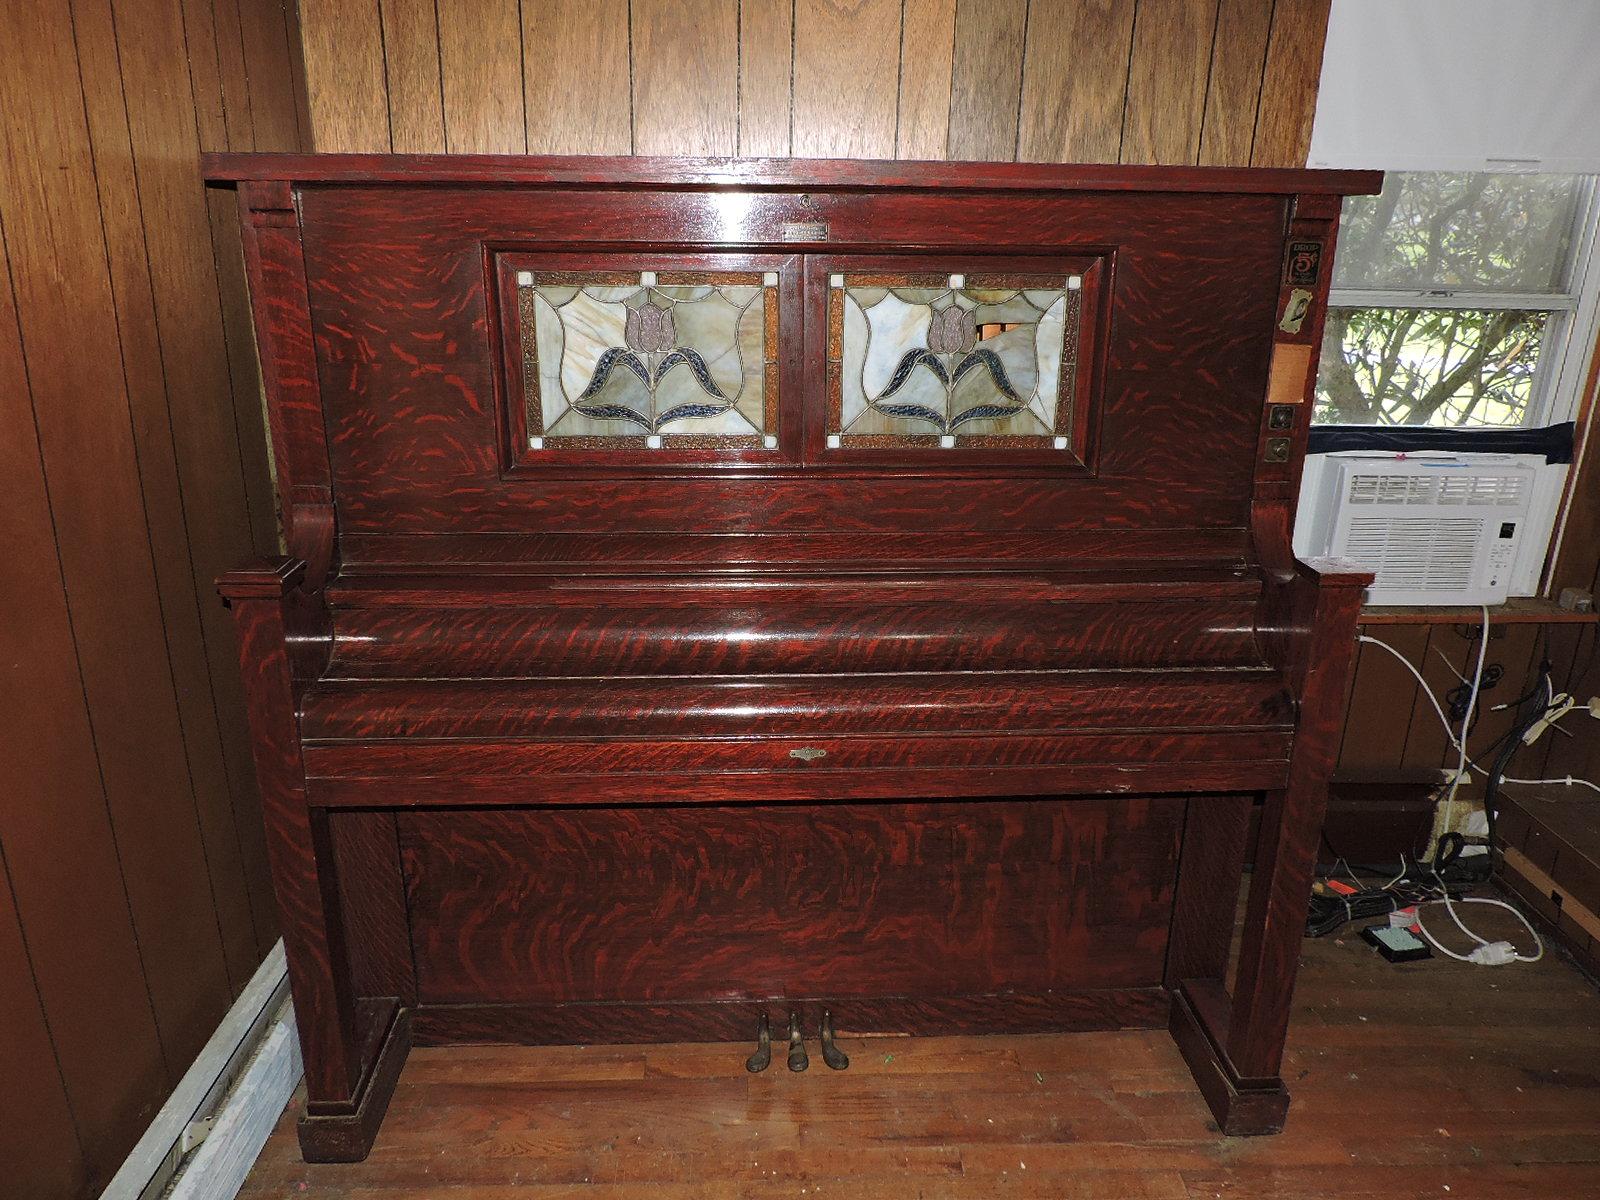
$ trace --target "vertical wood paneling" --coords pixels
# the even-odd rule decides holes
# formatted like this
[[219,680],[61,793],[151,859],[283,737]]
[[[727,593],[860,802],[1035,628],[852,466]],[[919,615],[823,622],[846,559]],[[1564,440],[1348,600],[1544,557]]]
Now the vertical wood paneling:
[[[204,1005],[178,1024],[189,1032],[183,1044],[172,1046],[175,1058],[186,1059],[230,997],[232,983],[242,986],[259,959],[254,919],[245,888],[226,888],[217,896],[213,871],[238,877],[243,867],[211,688],[167,396],[148,257],[121,79],[116,72],[87,72],[84,94],[106,241],[106,273],[113,295],[135,454],[168,667],[171,673],[184,752],[169,761],[155,757],[150,799],[168,814],[130,832],[121,846],[125,855],[156,854],[154,874],[191,889],[169,896],[164,907],[179,906],[163,961],[154,963],[157,976]],[[103,0],[78,0],[74,7],[79,53],[92,62],[114,60],[116,52],[112,10]],[[181,799],[198,820],[198,844],[179,828],[170,874],[163,868],[161,836],[184,815],[177,802]],[[189,978],[183,960],[185,942],[195,939],[195,977]],[[221,962],[208,952],[220,939]],[[161,950],[165,934],[150,949]]]
[[905,0],[900,51],[900,75],[896,158],[917,160],[944,159],[948,152],[948,135],[951,106],[956,9],[956,0]]
[[23,938],[4,863],[0,857],[0,1026],[5,1042],[6,1087],[0,1089],[0,1158],[12,1183],[11,1200],[45,1200],[77,1194],[85,1188],[85,1166]]
[[[163,605],[218,923],[235,993],[276,938],[276,916],[228,620],[213,601],[215,573],[244,553],[275,554],[279,548],[275,499],[265,463],[267,452],[260,379],[248,309],[236,206],[226,192],[206,191],[203,197],[211,251],[208,269],[203,247],[190,250],[190,268],[180,273],[176,300],[202,322],[214,310],[220,321],[231,410],[189,390],[173,395],[172,383],[189,377],[189,353],[216,354],[216,334],[191,343],[187,329],[161,348],[166,404],[151,414],[166,437],[146,439],[181,462],[180,495],[210,497],[214,487],[220,503],[163,517],[146,491],[153,547],[182,538],[189,574],[189,593],[163,585]],[[297,52],[289,40],[295,25],[288,11],[272,0],[244,5],[238,25],[249,98],[249,121],[229,120],[223,99],[222,62],[205,51],[219,38],[211,16],[237,0],[182,0],[182,19],[197,142],[167,145],[140,138],[140,158],[216,148],[295,148],[300,131],[299,104],[282,90],[294,86]],[[153,57],[159,76],[138,76],[133,86],[155,86],[174,97],[182,97],[182,66],[157,45]],[[184,204],[189,198],[189,174],[175,162],[162,168]],[[142,189],[137,178],[115,190],[143,203],[150,179]],[[159,237],[147,256],[158,270],[170,243]],[[183,124],[179,101],[153,120]],[[254,926],[254,947],[243,947],[240,928],[247,915]],[[130,71],[149,71],[152,58],[130,57]],[[200,404],[203,421],[191,428],[185,414]],[[96,169],[103,180],[118,167],[114,157]],[[156,323],[154,292],[142,302]],[[158,574],[176,548],[157,556]],[[185,301],[182,282],[201,291]],[[237,460],[243,489],[235,482],[232,461]],[[256,139],[254,146],[237,142],[247,132]],[[219,292],[215,311],[205,288]],[[147,242],[143,230],[129,226],[130,233]],[[188,237],[198,238],[198,224],[190,224]],[[215,781],[219,761],[226,782]],[[143,103],[125,108],[145,114]],[[119,319],[130,311],[119,302]]]
[[523,0],[521,14],[523,28],[526,140],[529,153],[568,154],[629,154],[632,146],[628,0]]
[[1218,0],[1139,0],[1134,27],[1121,145],[1121,162],[1184,166],[1197,162],[1218,11]]
[[[236,0],[183,0],[185,39],[190,48],[189,73],[200,145],[207,149],[294,148],[298,132],[295,106],[287,91],[292,85],[286,14],[271,4],[247,4],[241,26],[239,71],[254,81],[249,88],[250,121],[229,121],[222,102],[221,53],[210,55],[206,48],[221,41],[212,22],[213,12],[237,5]],[[249,330],[237,207],[225,192],[206,191],[207,213],[220,290],[236,431],[254,547],[258,553],[271,554],[277,551],[276,503],[268,473],[256,466],[266,459],[265,427],[261,412],[259,371]],[[286,93],[274,99],[269,87],[275,82]],[[247,133],[255,140],[240,142]],[[180,682],[180,695],[189,690]]]
[[[1487,749],[1513,727],[1517,715],[1510,709],[1494,710],[1499,704],[1516,698],[1528,689],[1538,667],[1543,636],[1542,628],[1532,623],[1503,626],[1493,632],[1501,635],[1490,639],[1487,662],[1501,665],[1505,674],[1496,688],[1484,696],[1477,721],[1468,739],[1468,749],[1477,761],[1483,762]],[[1474,798],[1480,798],[1484,792],[1483,776],[1475,775],[1464,791]],[[1447,765],[1453,769],[1456,760],[1447,755]],[[1473,663],[1475,663],[1476,643],[1472,644]]]
[[1257,166],[1303,166],[1309,144],[1329,10],[1331,0],[1278,0],[1274,7],[1261,88],[1251,164]]
[[1027,0],[958,0],[955,16],[953,57],[948,116],[948,157],[953,160],[1008,161],[1018,156],[1020,107],[1025,71],[1025,43],[1029,21]]
[[258,150],[295,150],[302,144],[295,95],[294,42],[299,34],[289,16],[294,0],[232,0],[240,9],[240,31],[247,68],[251,122],[254,139],[252,148]]
[[296,74],[291,14],[276,0],[28,0],[0,7],[0,128],[0,477],[6,480],[0,539],[18,566],[0,592],[0,732],[10,789],[0,807],[0,1015],[5,1030],[3,1191],[7,1196],[92,1197],[106,1182],[276,936],[231,646],[211,577],[275,536],[248,329],[226,327],[229,243],[197,178],[200,144],[249,150],[269,138],[297,142],[302,124],[294,97],[278,93]]
[[[229,620],[213,601],[215,575],[249,546],[259,556],[281,552],[275,494],[269,471],[264,401],[244,276],[243,248],[236,207],[228,193],[203,188],[214,272],[201,265],[189,276],[202,287],[215,280],[232,406],[231,425],[222,417],[211,425],[212,441],[180,433],[173,439],[181,459],[200,458],[199,470],[187,465],[181,479],[187,495],[208,498],[198,519],[185,521],[196,606],[209,681],[180,681],[180,695],[197,710],[210,703],[231,798],[233,834],[243,864],[237,876],[231,870],[233,852],[218,833],[215,852],[208,851],[219,910],[237,905],[237,881],[242,880],[256,931],[255,963],[278,939],[276,906],[267,865],[264,834]],[[298,28],[290,0],[248,2],[242,23],[255,149],[298,149],[309,145],[299,74]],[[217,148],[224,132],[211,117],[214,82],[201,52],[204,0],[183,0],[190,82],[200,151]],[[226,462],[234,456],[239,460],[248,530],[236,523],[238,508],[209,509],[211,469],[222,470],[220,497],[234,496]],[[208,837],[223,806],[207,781],[196,780]],[[174,396],[168,387],[168,423],[175,428],[189,405],[204,402],[193,396]],[[187,646],[197,641],[183,621],[169,639]],[[195,715],[196,743],[210,743],[203,710]],[[210,296],[195,297],[196,316],[210,312]],[[250,973],[233,975],[234,992],[246,982]],[[173,183],[182,189],[190,172],[178,171]],[[209,745],[195,752],[210,757]],[[215,352],[214,340],[202,352]],[[178,79],[163,84],[177,89]]]
[[[185,504],[184,517],[194,593],[200,616],[214,699],[221,721],[235,799],[248,801],[235,818],[260,927],[271,928],[271,900],[265,873],[265,852],[251,789],[242,700],[228,614],[211,599],[215,577],[255,549],[245,476],[260,471],[254,460],[247,467],[241,455],[240,426],[256,427],[246,444],[261,445],[259,402],[253,394],[233,395],[208,202],[193,180],[200,147],[187,62],[171,53],[170,46],[185,44],[182,13],[177,0],[116,0],[118,59],[123,79],[140,212],[160,216],[145,221],[143,235],[166,387],[166,404],[184,496],[205,500]],[[247,331],[237,327],[235,336],[244,345]]]
[[[220,90],[208,96],[213,112],[198,118],[204,123],[208,117],[220,117],[227,146],[255,146],[255,132],[244,46],[239,0],[214,0],[204,22],[193,27],[197,36],[190,46],[193,57],[204,64],[209,77],[213,75]],[[201,9],[191,4],[189,18],[192,23],[201,16]]]
[[[1435,626],[1428,629],[1421,656],[1413,660],[1427,684],[1427,695],[1420,687],[1416,689],[1409,715],[1402,715],[1397,708],[1389,709],[1391,719],[1407,721],[1407,736],[1398,765],[1406,771],[1423,771],[1441,767],[1446,760],[1449,739],[1428,697],[1441,697],[1458,681],[1453,670],[1454,662],[1462,657],[1468,644],[1451,627]],[[1366,632],[1389,641],[1385,628],[1377,627]],[[1367,704],[1380,702],[1374,697],[1367,697]]]
[[[1416,682],[1403,665],[1381,647],[1363,643],[1359,648],[1348,714],[1336,769],[1342,774],[1364,777],[1398,764],[1403,754],[1409,727],[1409,719],[1418,690]],[[1413,663],[1421,663],[1428,640],[1428,627],[1392,627],[1380,636]]]
[[441,66],[435,0],[381,0],[380,11],[383,37],[391,144],[396,153],[441,153],[446,151]]
[[788,157],[791,145],[791,88],[793,73],[793,0],[741,0],[739,15],[740,31],[738,126],[738,154],[749,157]]
[[[466,0],[301,0],[298,21],[316,148],[608,154],[728,154],[1054,161],[1247,164],[1251,154],[1303,162],[1308,133],[1328,0],[945,0]],[[265,20],[246,4],[239,19],[247,54]]]
[[632,0],[633,112],[633,152],[642,155],[732,156],[736,153],[739,57],[738,0],[699,0],[691,5],[681,0]]
[[[1579,710],[1560,723],[1570,736],[1548,734],[1514,763],[1520,777],[1561,778],[1571,775],[1600,784],[1600,735],[1595,732],[1590,719]],[[1549,641],[1553,686],[1572,695],[1581,705],[1600,693],[1600,625],[1552,627]]]
[[[1550,587],[1555,595],[1568,586],[1594,591],[1596,579],[1600,576],[1600,434],[1591,429],[1579,463],[1574,464],[1569,480],[1566,518],[1556,558],[1550,568]],[[1586,389],[1588,407],[1580,419],[1580,430],[1600,417],[1600,348],[1598,346],[1590,368]]]
[[442,81],[446,149],[454,153],[525,153],[527,148],[524,111],[522,20],[517,0],[436,0]]
[[1029,161],[1062,162],[1119,162],[1134,23],[1134,0],[1081,0],[1075,3],[1037,3],[1030,6],[1028,26],[1028,59],[1023,75],[1018,159]]
[[383,35],[378,0],[297,0],[308,104],[314,149],[327,152],[388,152],[391,148]]
[[891,158],[895,155],[901,31],[901,0],[797,0],[795,7],[795,57],[792,153],[798,157]]
[[[0,506],[0,541],[19,565],[0,592],[0,729],[8,776],[8,801],[0,805],[0,834],[17,910],[27,934],[39,995],[49,1018],[63,1084],[84,1134],[87,1179],[104,1183],[117,1149],[131,1144],[140,1127],[139,1100],[159,1093],[168,1080],[116,854],[74,640],[36,421],[39,406],[72,402],[45,376],[71,369],[49,345],[62,304],[36,294],[55,280],[74,278],[61,256],[100,248],[89,214],[95,212],[81,105],[74,113],[64,101],[78,96],[69,13],[61,6],[0,6],[0,43],[19,49],[12,69],[0,73],[0,116],[6,129],[28,131],[29,143],[8,135],[0,159],[0,234],[9,268],[0,319],[0,477],[6,480],[6,503]],[[59,182],[44,211],[36,211],[47,182]],[[122,391],[113,366],[107,386]]]
[[1254,138],[1257,110],[1274,0],[1221,0],[1218,10],[1202,124],[1199,163],[1206,165],[1237,165],[1249,163]]
[[[28,437],[33,421],[4,236],[0,220],[0,477],[6,481],[6,504],[0,506],[0,543],[33,567],[26,579],[0,590],[0,738],[9,771],[17,773],[0,808],[0,1036],[5,1037],[5,1086],[0,1088],[0,1161],[23,1200],[49,1200],[86,1191],[87,1170],[33,967],[26,949],[5,847],[17,852],[16,824],[27,816],[14,810],[65,803],[75,814],[102,801],[89,764],[91,750],[81,697],[56,664],[70,660],[71,649],[36,445]],[[89,883],[90,919],[109,913],[127,946],[133,941],[126,910],[108,891],[106,883]],[[48,872],[24,869],[22,891],[49,916],[50,906],[69,897],[54,894]],[[62,779],[22,772],[57,766],[52,758],[63,751],[76,755],[77,771]],[[142,1031],[150,1051],[155,1049],[154,1026],[147,1021]],[[33,688],[33,671],[49,672],[39,692]],[[124,965],[104,955],[102,965]],[[40,736],[48,728],[55,736],[50,741]]]
[[[6,108],[27,128],[52,129],[59,139],[26,165],[7,159],[0,203],[14,252],[12,262],[38,434],[83,693],[87,700],[104,798],[123,867],[122,876],[168,1070],[191,1057],[227,1006],[228,986],[199,832],[143,500],[142,483],[118,341],[117,314],[106,270],[108,252],[75,57],[26,53],[22,87],[9,89]],[[112,352],[84,353],[84,330],[99,329]],[[71,18],[64,3],[56,17],[68,50],[73,48]],[[84,21],[85,45],[98,50],[90,30],[110,28],[106,21]],[[62,278],[80,281],[71,294],[57,286]]]

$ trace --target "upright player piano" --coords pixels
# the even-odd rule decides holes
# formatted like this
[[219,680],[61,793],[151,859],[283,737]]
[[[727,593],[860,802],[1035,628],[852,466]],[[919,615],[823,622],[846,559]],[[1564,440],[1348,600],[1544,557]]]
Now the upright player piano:
[[[238,190],[287,557],[230,571],[219,584],[236,617],[259,779],[306,1070],[305,1157],[324,1161],[365,1156],[412,1043],[744,1040],[794,1024],[798,1047],[836,1029],[924,1034],[1167,1027],[1225,1133],[1278,1131],[1289,1099],[1278,1076],[1308,889],[1365,576],[1346,563],[1294,561],[1289,545],[1341,195],[1378,190],[1379,175],[1306,171],[658,159],[218,155],[205,170]],[[1229,956],[1246,857],[1253,864],[1240,951]]]

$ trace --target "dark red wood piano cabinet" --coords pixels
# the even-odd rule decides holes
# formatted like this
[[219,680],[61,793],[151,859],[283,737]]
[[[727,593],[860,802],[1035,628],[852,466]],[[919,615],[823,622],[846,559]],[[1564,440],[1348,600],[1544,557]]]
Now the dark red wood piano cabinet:
[[[307,1075],[301,1142],[308,1160],[364,1157],[412,1043],[752,1040],[761,1014],[814,1038],[825,1011],[842,1031],[924,1033],[1167,1027],[1226,1133],[1279,1130],[1289,1097],[1278,1075],[1308,887],[1365,576],[1344,563],[1296,563],[1288,546],[1341,194],[1376,191],[1378,175],[1300,171],[765,161],[250,155],[208,157],[209,178],[238,188],[288,556],[229,572],[219,584],[234,613]],[[1229,958],[1251,806],[1264,797],[1241,948]]]

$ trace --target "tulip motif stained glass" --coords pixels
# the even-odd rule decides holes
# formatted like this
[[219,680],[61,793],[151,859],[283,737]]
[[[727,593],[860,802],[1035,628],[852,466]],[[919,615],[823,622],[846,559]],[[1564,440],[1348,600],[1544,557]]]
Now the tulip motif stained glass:
[[1081,276],[847,275],[829,277],[829,448],[909,447],[913,446],[1070,449],[1078,371]]
[[531,448],[644,448],[773,449],[777,444],[777,276],[775,272],[636,272],[520,271],[516,278],[527,430]]

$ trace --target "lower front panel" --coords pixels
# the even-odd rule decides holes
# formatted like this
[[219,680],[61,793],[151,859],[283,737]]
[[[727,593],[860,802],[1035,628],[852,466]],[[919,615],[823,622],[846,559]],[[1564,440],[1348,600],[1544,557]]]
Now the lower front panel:
[[1166,1021],[1161,979],[1171,914],[1184,801],[1178,797],[773,806],[402,811],[396,815],[420,1010],[419,1034],[427,1039],[544,1041],[712,1039],[747,1033],[762,1002],[832,1007],[843,1029],[927,1033],[944,1029],[1113,1027]]

